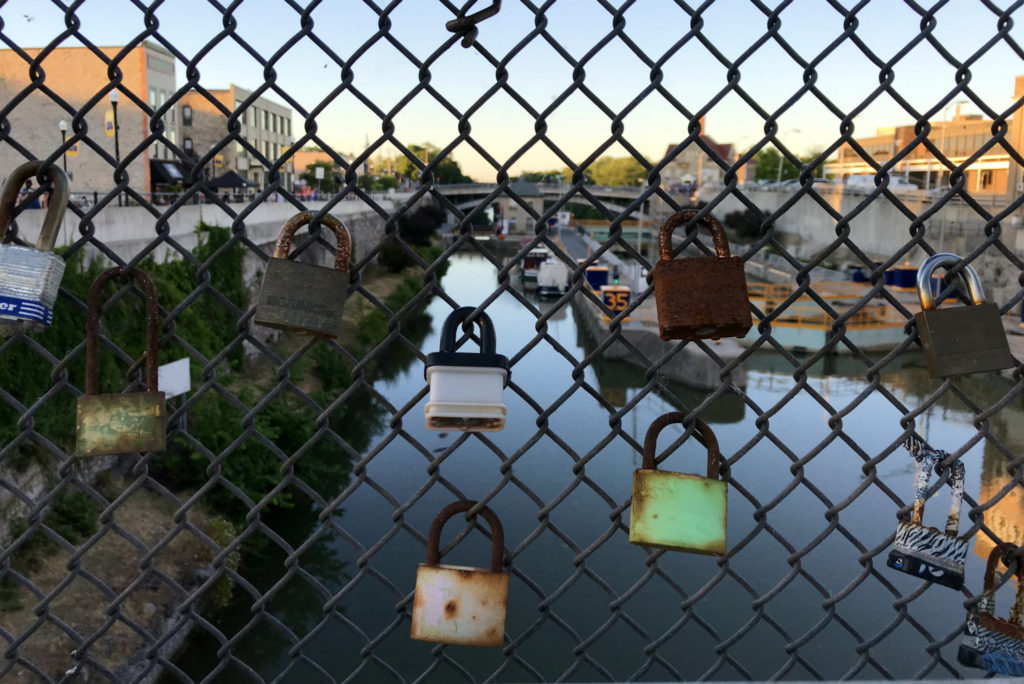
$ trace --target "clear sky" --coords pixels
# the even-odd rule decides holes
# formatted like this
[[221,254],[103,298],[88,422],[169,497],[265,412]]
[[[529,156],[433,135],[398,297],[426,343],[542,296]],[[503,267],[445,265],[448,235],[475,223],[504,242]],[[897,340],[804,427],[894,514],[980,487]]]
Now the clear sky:
[[[359,0],[326,0],[312,10],[313,33],[342,59],[352,60],[353,87],[386,112],[418,87],[419,71],[386,37],[378,37],[380,16],[370,3]],[[534,117],[504,91],[479,104],[480,97],[496,82],[495,70],[477,49],[454,44],[429,66],[430,84],[461,113],[476,106],[469,119],[472,137],[502,164],[534,135]],[[618,114],[651,82],[651,70],[622,39],[615,38],[584,62],[585,87]],[[543,36],[537,36],[508,62],[508,85],[539,112],[573,84],[573,69]],[[727,70],[698,39],[690,39],[662,65],[664,89],[692,112],[707,106],[727,84]],[[308,111],[318,107],[341,82],[341,68],[308,38],[303,38],[274,63],[278,84]],[[546,118],[548,136],[575,161],[583,161],[609,139],[612,119],[579,90]],[[549,35],[574,59],[583,60],[612,30],[614,16],[596,0],[556,0],[544,14]],[[842,111],[850,111],[879,85],[879,70],[851,40],[846,40],[817,66],[817,85]],[[691,29],[690,15],[671,0],[636,0],[623,13],[626,37],[655,62]],[[955,58],[965,60],[998,33],[998,17],[979,0],[952,0],[921,5],[937,7],[934,35]],[[159,34],[191,58],[224,31],[225,21],[218,4],[204,0],[167,0],[155,10]],[[389,14],[388,36],[422,61],[427,59],[452,37],[443,25],[454,15],[440,0],[402,0]],[[765,109],[772,112],[800,89],[803,70],[772,40],[740,66],[740,86]],[[767,31],[767,18],[748,0],[716,0],[702,14],[701,35],[729,60],[736,59]],[[796,0],[782,4],[780,34],[805,60],[813,60],[844,32],[843,17],[824,0]],[[882,60],[889,60],[920,32],[921,16],[904,0],[873,0],[857,13],[859,39]],[[233,13],[235,33],[268,59],[300,31],[300,14],[283,0],[244,0]],[[955,71],[928,43],[921,43],[896,63],[894,86],[913,108],[930,109],[955,85]],[[381,118],[348,90],[332,100],[316,118],[319,135],[341,153],[359,153],[381,137]],[[660,160],[668,145],[685,137],[688,119],[659,93],[653,93],[624,118],[624,137],[648,159]],[[395,134],[404,145],[429,142],[442,148],[458,137],[458,117],[427,92],[420,92],[394,116]],[[122,45],[146,30],[144,13],[128,0],[85,0],[77,12],[82,34],[99,45]],[[66,29],[62,9],[44,0],[10,0],[0,7],[4,35],[19,46],[45,46]],[[781,139],[798,153],[823,148],[838,137],[839,119],[809,93],[780,118]],[[1024,74],[1024,62],[1002,41],[972,66],[970,87],[992,108],[1002,112],[1013,105],[1014,75]],[[264,82],[264,68],[229,35],[198,62],[202,85],[215,89],[234,83],[252,89]],[[480,24],[479,42],[488,53],[503,61],[538,22],[531,2],[505,0],[499,14]],[[763,136],[764,121],[737,95],[731,92],[707,112],[705,134],[747,149]],[[913,116],[885,93],[855,119],[858,135],[872,135],[877,127],[913,123]],[[476,180],[494,180],[494,170],[469,144],[459,144],[452,156]],[[558,168],[563,165],[543,143],[536,143],[512,168],[512,172]],[[294,112],[293,131],[305,130],[304,116]],[[1009,35],[1024,45],[1024,29],[1013,27]],[[619,157],[626,152],[615,144],[604,153]],[[975,103],[967,103],[964,112],[981,111]],[[184,83],[184,65],[178,64],[178,81]]]

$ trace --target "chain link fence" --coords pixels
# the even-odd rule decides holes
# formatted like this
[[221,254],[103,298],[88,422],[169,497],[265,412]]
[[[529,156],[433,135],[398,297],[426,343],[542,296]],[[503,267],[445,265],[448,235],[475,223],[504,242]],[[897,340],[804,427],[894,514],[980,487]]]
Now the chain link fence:
[[[88,2],[0,7],[0,37],[9,53],[0,112],[0,146],[8,159],[66,166],[72,146],[104,165],[110,186],[69,207],[60,251],[68,266],[50,330],[10,335],[0,345],[0,476],[4,512],[0,580],[3,681],[487,681],[976,677],[955,659],[967,609],[978,602],[984,560],[993,545],[1024,540],[1021,372],[931,381],[922,371],[911,301],[885,280],[891,267],[942,250],[934,229],[954,210],[961,255],[987,278],[1009,328],[1024,296],[1014,170],[1024,164],[1014,136],[1021,102],[989,103],[971,85],[994,55],[1016,65],[1024,56],[1013,31],[1019,3],[978,2],[968,15],[992,28],[988,40],[964,57],[938,37],[945,4],[883,3],[910,32],[901,44],[866,36],[861,19],[881,3],[821,3],[839,29],[808,53],[797,3],[733,2],[736,20],[760,27],[720,50],[722,3],[660,3],[674,40],[655,49],[630,29],[641,4],[505,2],[496,16],[459,21],[430,49],[406,46],[411,5],[438,25],[482,9],[442,3],[350,3],[355,29],[320,19],[325,4],[281,1],[273,40],[245,38],[269,2],[194,3],[195,20],[220,29],[200,50],[181,50],[164,32],[172,4],[131,1],[119,9],[137,30],[121,49],[100,48],[80,16]],[[628,331],[654,302],[644,282],[625,310],[611,310],[586,284],[584,267],[613,257],[650,271],[655,257],[622,227],[637,212],[664,216],[691,202],[663,181],[672,163],[697,147],[722,182],[699,190],[702,213],[754,209],[763,220],[741,256],[786,273],[790,293],[769,308],[755,304],[755,340],[732,355],[712,341],[651,347]],[[74,404],[84,387],[86,295],[93,278],[114,265],[149,272],[160,294],[160,361],[191,360],[191,388],[168,401],[167,451],[92,459],[74,458]],[[705,419],[720,437],[730,495],[728,553],[716,559],[629,546],[629,472],[638,465],[646,425],[672,409]],[[496,650],[432,645],[408,640],[416,564],[424,560],[427,528],[440,508],[461,498],[492,507],[505,524],[505,563],[511,577],[505,644]],[[345,331],[337,341],[273,334],[252,325],[254,294],[274,238],[254,229],[308,208],[342,217],[355,236]],[[511,367],[505,432],[437,435],[422,428],[426,387],[420,368],[447,313],[469,303],[492,317]],[[898,517],[910,515],[913,462],[902,446],[915,437],[949,452],[928,492],[944,494],[956,458],[969,468],[961,535],[974,545],[963,589],[952,591],[885,568]],[[103,306],[101,377],[107,391],[143,390],[142,290],[120,279]],[[701,135],[701,121],[726,102],[743,103],[761,126],[747,151],[727,159]],[[318,117],[338,102],[373,111],[383,131],[352,156],[334,148]],[[227,44],[257,63],[265,80],[226,106],[201,75]],[[529,251],[542,245],[572,269],[569,292],[547,303],[521,290],[516,273]],[[967,155],[946,154],[930,125],[961,99],[993,122]],[[131,89],[135,49],[146,43],[171,56],[185,75],[163,102]],[[570,170],[547,203],[533,203],[508,169],[539,145]],[[402,137],[403,112],[424,97],[458,123],[429,159]],[[816,170],[846,144],[876,171],[879,185],[856,196],[815,184]],[[915,50],[927,47],[949,78],[949,90],[923,105],[905,99],[895,78]],[[294,183],[294,154],[316,144],[339,169],[340,187],[326,201],[304,202]],[[885,100],[915,129],[886,156],[865,148],[854,119]],[[582,105],[596,109],[610,132],[580,156],[547,131],[561,109]],[[807,102],[834,120],[836,135],[815,158],[802,161],[781,138]],[[922,148],[949,174],[949,187],[921,202],[891,189],[889,181]],[[769,202],[739,174],[766,148],[801,169],[797,187]],[[645,177],[632,195],[610,197],[585,178],[600,157],[617,149],[637,160]],[[293,110],[290,142],[275,148],[253,144],[245,111],[268,95]],[[717,64],[715,86],[698,98],[665,85],[672,58],[698,46]],[[886,352],[865,351],[851,333],[858,314],[883,303],[908,322]],[[251,202],[228,202],[209,182],[218,157],[231,152],[262,173]],[[580,254],[548,220],[584,203],[609,220],[607,237]],[[223,128],[209,149],[190,149],[167,129],[186,99],[220,117]],[[629,138],[646,103],[656,101],[675,112],[665,156],[647,159]],[[471,221],[502,198],[530,217],[524,242],[483,240]],[[768,48],[799,70],[800,83],[762,104],[747,78]],[[819,78],[829,61],[853,51],[878,82],[856,103]],[[828,323],[821,347],[803,354],[778,336],[789,309],[811,304]],[[542,107],[510,64],[541,47],[565,81]],[[94,119],[114,92],[146,122],[142,137],[122,136],[115,155]],[[837,253],[860,268],[868,283],[840,306],[810,279],[812,268],[837,268]],[[415,85],[391,99],[375,99],[365,55],[385,47]],[[612,44],[640,63],[648,82],[622,81],[613,99],[590,85]],[[414,169],[412,187],[383,195],[364,183],[369,161],[387,149]],[[455,151],[484,160],[490,184],[468,200],[439,179]],[[473,520],[444,538],[441,551],[467,565],[485,566],[489,532]],[[307,107],[288,91],[298,45],[316,46],[318,60],[301,66],[329,84],[323,99]],[[488,138],[473,131],[474,117],[494,101],[529,119],[532,131]],[[75,44],[104,65],[106,81],[69,87],[58,50]],[[405,229],[426,204],[442,208],[455,222],[443,245],[418,243]],[[1008,157],[1005,201],[971,187],[969,168],[995,152]],[[484,63],[495,75],[471,97],[431,73],[465,60]],[[182,165],[181,187],[156,204],[142,164],[161,155]],[[802,255],[781,229],[799,212],[814,210],[825,247]],[[856,225],[882,205],[901,246],[880,255]],[[41,101],[71,123],[64,141],[43,142],[33,121]],[[333,237],[316,222],[294,251],[310,260],[334,253]],[[674,363],[711,366],[712,385],[696,392],[669,377]],[[39,51],[17,43],[17,22],[50,22],[55,37]],[[39,185],[19,207],[14,242],[32,242],[33,199],[46,197]],[[660,445],[693,459],[692,425]],[[675,247],[714,253],[691,229]],[[602,314],[609,319],[593,341],[582,331]],[[1006,611],[1014,591],[1007,580],[996,605]],[[604,358],[614,348],[633,359],[629,367]],[[510,14],[523,33],[506,33]]]

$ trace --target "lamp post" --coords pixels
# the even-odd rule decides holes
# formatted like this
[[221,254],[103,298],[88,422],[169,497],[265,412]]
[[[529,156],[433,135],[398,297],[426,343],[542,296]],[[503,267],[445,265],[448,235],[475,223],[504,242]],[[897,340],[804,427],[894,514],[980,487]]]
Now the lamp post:
[[[782,179],[781,178],[783,163],[784,156],[781,150],[779,150],[779,162],[777,172],[777,183],[780,183]],[[785,132],[788,133],[799,133],[802,131],[799,129],[790,129]]]
[[[966,103],[966,100],[957,100],[946,105],[943,110],[943,123],[939,146],[939,154],[945,156],[944,148],[946,137],[946,118],[949,107],[958,106]],[[936,187],[942,185],[942,175],[943,173],[941,161],[937,171]],[[930,181],[930,162],[929,165],[925,190],[929,189]]]
[[[119,93],[116,89],[111,91],[109,97],[113,114],[113,120],[115,157],[116,163],[119,167],[120,162],[119,145],[119,129],[117,109],[119,97]],[[117,199],[119,207],[121,205],[121,198],[120,191],[118,191]]]
[[[60,120],[58,125],[62,138],[62,148],[66,143],[67,123],[64,119]],[[66,153],[66,149],[62,149],[62,164],[65,175],[67,174]]]

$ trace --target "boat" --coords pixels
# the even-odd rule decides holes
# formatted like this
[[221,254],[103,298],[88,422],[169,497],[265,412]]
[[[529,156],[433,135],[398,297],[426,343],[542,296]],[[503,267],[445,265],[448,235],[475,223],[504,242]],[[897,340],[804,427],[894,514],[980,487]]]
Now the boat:
[[519,264],[519,270],[521,279],[525,288],[529,289],[536,287],[540,266],[551,257],[551,253],[549,249],[545,247],[530,249]]
[[537,295],[543,297],[555,297],[563,295],[569,289],[570,271],[566,265],[557,259],[551,258],[540,265],[537,277]]

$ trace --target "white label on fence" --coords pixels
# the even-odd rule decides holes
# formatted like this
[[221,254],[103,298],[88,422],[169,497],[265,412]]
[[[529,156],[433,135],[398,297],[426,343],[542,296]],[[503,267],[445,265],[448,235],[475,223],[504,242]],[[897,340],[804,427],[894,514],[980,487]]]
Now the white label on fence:
[[190,359],[186,357],[158,367],[158,389],[165,393],[165,398],[171,398],[185,393],[191,390],[190,377]]

